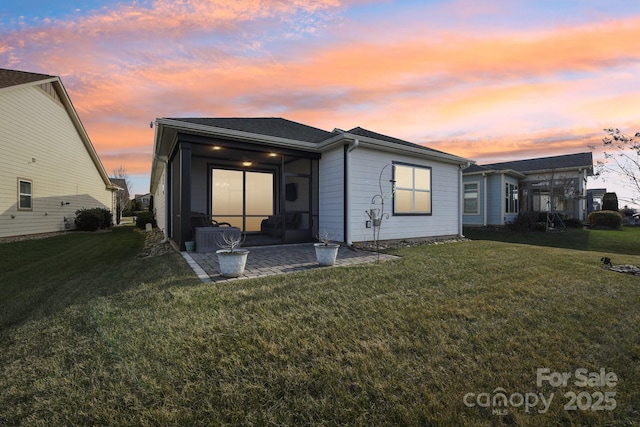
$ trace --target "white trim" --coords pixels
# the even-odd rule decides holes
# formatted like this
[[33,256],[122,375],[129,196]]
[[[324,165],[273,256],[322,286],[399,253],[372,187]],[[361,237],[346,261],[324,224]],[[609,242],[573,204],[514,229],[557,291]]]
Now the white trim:
[[[33,180],[31,179],[17,177],[17,182],[17,211],[33,211],[34,198],[33,193]],[[30,207],[21,207],[21,199],[22,195],[30,197]],[[21,192],[21,184],[22,182],[30,184],[30,193],[25,193]]]
[[[463,214],[466,215],[479,215],[480,213],[480,181],[468,181],[463,183],[463,186],[461,190],[462,191],[463,201]],[[466,207],[464,201],[466,201],[466,196],[465,198],[466,192],[465,187],[470,184],[472,184],[476,185],[477,201],[476,207],[476,211],[474,212],[466,212]]]

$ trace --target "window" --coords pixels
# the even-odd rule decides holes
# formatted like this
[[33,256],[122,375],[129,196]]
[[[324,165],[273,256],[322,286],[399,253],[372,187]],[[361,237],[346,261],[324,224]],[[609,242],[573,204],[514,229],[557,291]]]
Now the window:
[[260,231],[261,221],[273,214],[274,197],[273,192],[273,173],[218,169],[211,169],[211,211],[214,220],[221,222],[227,222],[245,231]]
[[505,213],[518,213],[518,188],[516,184],[505,183]]
[[431,168],[404,164],[394,164],[394,178],[395,182],[394,207],[394,214],[403,214],[430,215],[432,210],[431,201]]
[[479,199],[478,182],[475,183],[468,183],[464,185],[464,214],[479,214]]
[[19,177],[18,182],[18,210],[32,210],[32,200],[33,196],[32,191],[32,180],[20,179]]

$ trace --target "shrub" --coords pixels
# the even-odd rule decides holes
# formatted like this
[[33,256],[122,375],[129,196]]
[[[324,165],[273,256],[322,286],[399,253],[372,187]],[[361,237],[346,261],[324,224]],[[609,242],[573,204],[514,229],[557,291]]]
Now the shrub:
[[565,220],[564,221],[564,225],[565,223],[566,227],[580,228],[583,226],[583,222],[576,218],[570,218]]
[[618,200],[617,195],[614,191],[609,193],[605,193],[603,196],[602,201],[602,211],[613,211],[617,212],[619,210],[618,205]]
[[601,210],[602,211],[594,211],[588,215],[588,222],[590,227],[608,227],[612,229],[622,229],[622,216],[618,212]]
[[518,214],[510,224],[509,222],[509,228],[514,231],[532,231],[536,229],[536,224],[538,221],[538,212],[527,211],[523,211],[518,213]]
[[155,228],[157,226],[153,212],[147,211],[136,212],[136,226],[139,228],[144,229],[147,223],[151,223]]
[[108,228],[112,225],[113,217],[111,211],[105,208],[90,208],[88,209],[81,209],[76,211],[76,220],[75,220],[77,229],[83,231],[95,231],[100,228],[104,229]]

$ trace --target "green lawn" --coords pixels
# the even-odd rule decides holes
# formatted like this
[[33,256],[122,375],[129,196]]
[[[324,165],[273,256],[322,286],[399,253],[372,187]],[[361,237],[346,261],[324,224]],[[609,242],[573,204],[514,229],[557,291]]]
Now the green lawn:
[[[508,234],[477,231],[473,241],[395,249],[401,260],[344,268],[328,268],[269,278],[203,285],[177,253],[137,259],[145,235],[127,227],[100,234],[75,233],[43,240],[0,244],[0,425],[415,425],[632,426],[640,421],[640,278],[604,270],[599,260],[606,253],[618,264],[640,265],[640,234],[633,229],[559,235],[533,234],[518,237],[518,243],[502,242]],[[607,386],[575,385],[577,368],[600,374],[601,368],[618,378]],[[537,369],[572,375],[565,386],[553,387],[547,380],[537,385]],[[577,397],[576,410],[570,410],[571,392]],[[501,392],[512,400],[499,407]],[[546,411],[539,395],[551,402]]]

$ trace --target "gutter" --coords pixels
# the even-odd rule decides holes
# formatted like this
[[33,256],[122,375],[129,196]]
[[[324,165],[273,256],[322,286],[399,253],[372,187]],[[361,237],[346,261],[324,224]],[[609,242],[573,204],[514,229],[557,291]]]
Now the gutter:
[[418,155],[423,158],[436,159],[444,162],[464,165],[474,163],[465,158],[429,149],[426,147],[420,146],[414,147],[356,135],[347,133],[342,133],[334,137],[321,142],[316,145],[317,150],[321,152],[332,147],[332,146],[340,143],[345,140],[358,140],[360,145],[365,146],[370,146],[376,149],[397,153],[406,153],[414,155]]
[[483,194],[483,226],[485,227],[487,226],[488,216],[487,210],[488,206],[487,195],[487,191],[488,179],[487,174],[483,174],[483,186],[482,190]]
[[459,230],[458,234],[460,238],[464,237],[463,232],[464,208],[464,188],[463,171],[470,166],[471,162],[468,160],[466,164],[460,164],[459,168],[458,181],[459,187],[458,210]]

